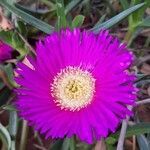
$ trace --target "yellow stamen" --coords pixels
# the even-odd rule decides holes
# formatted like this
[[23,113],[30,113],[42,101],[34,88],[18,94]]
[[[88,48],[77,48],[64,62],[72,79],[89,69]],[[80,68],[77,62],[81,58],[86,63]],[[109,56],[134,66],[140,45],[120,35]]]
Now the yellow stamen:
[[85,107],[90,104],[93,98],[93,95],[95,91],[95,80],[92,76],[88,71],[84,71],[79,68],[75,67],[68,67],[64,69],[54,77],[54,80],[52,85],[51,86],[51,93],[54,98],[54,102],[63,109],[68,109],[72,111],[79,111],[80,109]]

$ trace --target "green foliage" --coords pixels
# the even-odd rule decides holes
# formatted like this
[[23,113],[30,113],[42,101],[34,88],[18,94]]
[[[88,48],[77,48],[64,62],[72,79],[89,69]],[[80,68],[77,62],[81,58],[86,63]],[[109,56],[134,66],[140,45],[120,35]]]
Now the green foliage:
[[62,146],[61,150],[69,150],[70,148],[69,149],[70,145],[70,139],[69,138],[65,138]]
[[144,3],[140,4],[139,4],[132,7],[128,9],[113,17],[107,21],[101,24],[98,24],[91,29],[91,31],[95,32],[93,33],[98,33],[100,30],[104,28],[107,29],[113,26],[114,25],[115,25],[122,20],[132,13],[137,10],[143,6],[144,6]]
[[25,43],[18,33],[15,31],[1,31],[0,34],[0,39],[4,41],[19,52],[20,53],[20,57],[22,57],[26,55],[29,51]]
[[9,124],[8,128],[10,135],[13,141],[14,140],[16,139],[17,132],[17,128],[18,118],[16,110],[10,110],[9,113]]
[[65,138],[62,146],[61,150],[75,150],[75,147],[74,138]]
[[4,127],[0,122],[0,140],[2,140],[3,144],[7,150],[15,150],[16,148],[15,149],[16,145],[15,142],[17,134],[18,119],[17,115],[16,110],[12,109],[9,109],[9,115],[10,113],[9,120],[8,131],[6,127]]
[[7,129],[0,123],[0,138],[3,142],[4,145],[5,143],[5,145],[8,149],[9,150],[11,149],[11,138],[9,133]]
[[6,104],[6,105],[1,106],[1,107],[3,110],[12,111],[17,111],[15,107],[11,104],[11,105]]
[[149,28],[150,26],[150,17],[146,17],[148,18],[143,19],[141,23],[139,23],[140,28],[141,27],[145,27]]
[[49,7],[55,9],[56,9],[55,6],[55,5],[52,1],[46,0],[40,0],[41,2],[45,4]]
[[[84,22],[84,27],[88,28],[94,25],[94,27],[89,30],[97,34],[102,28],[106,29],[111,28],[127,17],[128,17],[129,28],[129,38],[136,35],[138,30],[150,27],[150,17],[145,17],[144,14],[145,10],[150,4],[150,0],[134,0],[130,3],[126,0],[118,0],[120,3],[124,11],[114,16],[110,20],[107,11],[102,13],[101,7],[104,5],[108,5],[105,7],[111,9],[112,15],[117,13],[111,4],[111,2],[107,0],[105,3],[101,2],[98,10],[100,15],[98,22],[94,24],[97,19],[95,8],[97,3],[93,6],[94,12],[90,12],[93,4],[90,0],[41,0],[37,2],[43,2],[37,10],[33,7],[27,7],[30,5],[23,5],[19,3],[15,3],[17,0],[0,0],[0,4],[6,8],[14,15],[7,15],[8,19],[15,17],[15,29],[8,31],[0,31],[0,39],[4,41],[14,48],[12,60],[6,61],[0,65],[0,71],[1,75],[0,82],[0,110],[9,112],[9,122],[7,127],[3,126],[0,122],[0,138],[3,144],[7,148],[11,150],[15,150],[18,125],[22,120],[19,122],[18,120],[16,107],[12,105],[12,100],[16,97],[12,90],[18,86],[14,80],[14,69],[18,61],[22,61],[26,55],[31,54],[30,52],[34,53],[31,49],[29,43],[34,47],[36,42],[39,38],[42,39],[45,33],[50,34],[54,31],[69,27],[71,28],[83,28],[83,24]],[[59,139],[54,142],[52,141],[50,145],[49,150],[89,150],[93,149],[95,143],[91,145],[84,143],[80,142],[77,138],[73,137],[74,138],[69,138]],[[147,136],[147,133],[150,133],[150,123],[139,123],[134,125],[127,128],[126,137],[130,137],[136,134],[138,143],[140,148],[144,150],[149,149],[149,145]],[[120,129],[115,133],[110,135],[106,140],[107,150],[116,150],[115,144],[117,143],[120,133]],[[144,84],[149,83],[150,80],[148,75],[141,74],[137,74],[138,80],[135,82],[137,86],[141,86]],[[23,121],[24,123],[25,130],[24,130],[18,132],[25,138],[17,142],[24,143],[24,145],[20,147],[25,147],[27,139],[28,130],[26,121]],[[37,139],[41,135],[34,137],[40,145],[40,149],[45,149],[43,142],[43,139]],[[37,3],[33,0],[29,0],[31,5]],[[55,28],[47,23],[48,22],[55,25]],[[15,51],[19,51],[19,58],[18,55]],[[76,12],[72,11],[73,9],[78,11]],[[38,32],[39,30],[44,32]],[[105,22],[103,21],[109,19]],[[5,82],[3,79],[4,76]],[[88,12],[88,14],[84,12]],[[29,26],[32,25],[33,27]]]
[[[149,17],[145,19],[143,19],[145,10],[150,6],[150,1],[148,0],[144,0],[145,4],[144,6],[137,11],[133,13],[129,16],[129,21],[128,19],[129,24],[128,29],[128,33],[126,39],[127,39],[126,41],[130,43],[131,41],[128,40],[130,36],[132,40],[134,36],[134,38],[138,35],[136,34],[137,35],[133,34],[137,32],[136,31],[139,29],[137,28],[146,27],[150,27],[149,18]],[[133,2],[132,0],[130,5],[134,5],[138,4],[142,2],[142,0],[134,0]]]
[[17,3],[15,3],[15,6],[19,9],[31,15],[37,16],[38,17],[50,12],[50,10],[46,9],[47,10],[40,9],[36,10],[28,7],[23,6]]
[[148,141],[144,135],[138,135],[137,138],[137,140],[140,150],[149,150],[150,149],[150,145],[149,145]]
[[119,0],[124,10],[128,8],[129,8],[129,4],[127,0]]
[[[131,137],[133,135],[139,135],[147,133],[150,133],[150,123],[138,123],[132,126],[130,126],[127,128],[126,137]],[[118,138],[120,134],[120,131],[117,131],[117,132],[109,136],[106,140],[107,143],[110,144],[115,144],[113,143],[117,142]]]
[[65,138],[64,140],[60,140],[62,139],[55,141],[57,142],[54,142],[50,148],[50,150],[59,150],[57,149],[62,150],[76,150],[75,145],[75,143],[74,138]]
[[17,132],[18,120],[17,113],[14,109],[14,111],[10,111],[9,114],[9,124],[8,128],[10,136],[11,136],[11,141],[12,139],[11,144],[11,150],[15,150],[16,148],[16,140]]
[[57,15],[58,19],[57,24],[57,30],[59,30],[59,29],[67,27],[67,22],[65,12],[64,4],[63,0],[58,0],[56,1],[57,11]]
[[6,0],[0,0],[0,4],[5,7],[10,11],[13,13],[15,13],[15,14],[26,22],[32,25],[42,31],[46,33],[51,33],[54,29],[53,27],[46,23],[36,18],[21,10],[17,8],[13,5],[10,5],[9,2],[8,4]]
[[[144,13],[146,8],[150,6],[150,1],[148,0],[144,0],[145,4],[144,7],[140,8],[137,12],[132,13],[129,19],[129,27],[133,27],[132,26],[136,28],[142,20]],[[133,0],[135,1],[131,1],[131,5],[136,5],[142,2],[142,0]]]
[[3,87],[4,89],[4,84],[1,80],[0,82],[0,91]]
[[83,1],[81,0],[72,0],[65,8],[65,14],[69,13],[71,10],[79,4],[81,4],[79,3]]
[[17,87],[17,85],[14,80],[14,77],[13,68],[12,64],[8,63],[10,64],[5,65],[3,68],[6,74],[7,78],[7,82],[9,82],[9,84],[13,87]]
[[102,24],[102,21],[103,23],[106,17],[106,14],[105,14],[102,16],[101,17],[95,25],[95,27],[100,24]]
[[4,87],[0,92],[0,106],[4,105],[6,102],[7,104],[7,102],[9,98],[11,93],[10,89],[9,89],[6,87]]
[[18,32],[26,38],[28,33],[27,28],[25,23],[20,20],[18,20],[17,23],[17,28]]
[[63,144],[63,140],[61,139],[59,140],[58,140],[55,142],[50,146],[49,150],[56,150],[60,149],[61,150],[61,148]]
[[84,21],[85,17],[82,15],[78,15],[73,19],[72,24],[72,28],[81,27]]

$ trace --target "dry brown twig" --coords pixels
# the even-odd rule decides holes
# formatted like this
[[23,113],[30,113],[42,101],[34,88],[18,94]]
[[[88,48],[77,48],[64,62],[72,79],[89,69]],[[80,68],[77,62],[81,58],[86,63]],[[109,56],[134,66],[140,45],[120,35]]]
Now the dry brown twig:
[[34,145],[37,149],[44,150],[48,150],[46,148],[37,144],[34,144]]
[[94,150],[106,150],[106,145],[104,141],[104,139],[102,139],[96,143]]

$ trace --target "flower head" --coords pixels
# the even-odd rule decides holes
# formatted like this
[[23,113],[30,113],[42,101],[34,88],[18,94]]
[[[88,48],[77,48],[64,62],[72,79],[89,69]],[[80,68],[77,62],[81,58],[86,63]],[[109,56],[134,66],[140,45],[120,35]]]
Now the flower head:
[[115,131],[122,119],[124,119],[127,115],[131,115],[131,111],[127,109],[127,105],[133,105],[135,101],[136,96],[135,94],[136,90],[133,84],[135,77],[134,75],[129,73],[128,69],[133,60],[133,54],[129,51],[127,49],[125,45],[120,43],[117,39],[109,35],[108,31],[101,31],[98,36],[86,31],[82,32],[78,29],[71,30],[67,29],[62,31],[59,33],[54,33],[45,38],[44,42],[40,41],[37,44],[37,55],[36,59],[28,58],[33,67],[29,67],[22,63],[17,64],[19,68],[17,71],[20,76],[16,78],[17,83],[22,86],[17,91],[18,95],[17,106],[20,111],[20,115],[38,130],[42,133],[46,134],[46,137],[58,138],[62,138],[65,136],[69,137],[75,135],[82,140],[91,143],[95,140],[105,137],[111,132],[115,132]]
[[0,41],[0,62],[2,62],[6,60],[11,58],[11,56],[12,48],[8,45],[3,42],[4,41]]

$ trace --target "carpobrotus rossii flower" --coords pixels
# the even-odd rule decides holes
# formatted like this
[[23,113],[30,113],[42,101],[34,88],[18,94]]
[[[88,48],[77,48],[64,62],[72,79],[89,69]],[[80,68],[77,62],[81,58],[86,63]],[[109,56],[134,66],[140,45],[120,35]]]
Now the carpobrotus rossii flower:
[[42,133],[46,134],[46,137],[58,138],[69,137],[75,135],[80,139],[91,144],[94,140],[98,140],[102,137],[106,137],[111,132],[115,132],[115,131],[122,119],[124,119],[127,115],[131,115],[131,111],[127,109],[127,105],[133,105],[136,98],[136,90],[133,84],[135,79],[135,75],[129,73],[128,70],[133,60],[133,54],[126,48],[125,44],[120,44],[117,38],[112,37],[107,31],[101,31],[98,36],[86,31],[82,32],[78,29],[71,30],[67,29],[56,33],[56,32],[46,37],[44,41],[37,42],[36,59],[28,58],[33,67],[29,67],[23,63],[19,63],[17,72],[20,76],[15,79],[20,86],[17,90],[18,96],[17,107],[20,111],[20,115],[38,130]]

